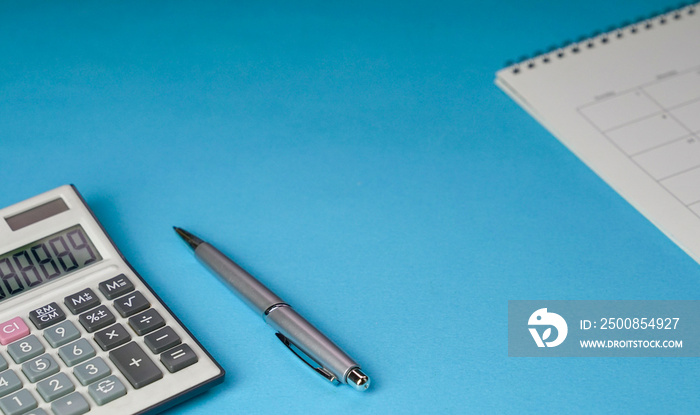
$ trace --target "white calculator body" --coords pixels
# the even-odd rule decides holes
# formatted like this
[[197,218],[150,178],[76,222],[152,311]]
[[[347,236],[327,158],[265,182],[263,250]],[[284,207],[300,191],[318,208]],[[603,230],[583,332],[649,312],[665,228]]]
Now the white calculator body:
[[223,381],[224,371],[125,260],[73,186],[64,186],[0,210],[0,413],[4,415],[121,415],[158,413]]

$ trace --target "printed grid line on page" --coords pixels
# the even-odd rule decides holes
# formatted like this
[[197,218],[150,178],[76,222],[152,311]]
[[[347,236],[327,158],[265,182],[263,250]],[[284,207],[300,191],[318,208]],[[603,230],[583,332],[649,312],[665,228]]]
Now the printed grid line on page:
[[666,74],[655,81],[615,94],[606,94],[604,98],[578,107],[577,111],[605,137],[640,168],[695,214],[700,217],[700,66],[680,73]]

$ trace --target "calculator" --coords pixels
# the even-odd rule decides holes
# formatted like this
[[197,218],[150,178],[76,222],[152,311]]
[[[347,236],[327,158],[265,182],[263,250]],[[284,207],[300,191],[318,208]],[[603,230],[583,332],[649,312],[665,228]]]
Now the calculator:
[[4,415],[121,415],[158,413],[223,381],[225,372],[123,257],[74,186],[66,185],[0,210],[0,412]]

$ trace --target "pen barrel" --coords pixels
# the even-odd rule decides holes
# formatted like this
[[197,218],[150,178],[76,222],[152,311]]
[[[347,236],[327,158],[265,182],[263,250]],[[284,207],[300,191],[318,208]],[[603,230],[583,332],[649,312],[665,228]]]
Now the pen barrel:
[[284,305],[271,310],[265,317],[265,321],[273,328],[282,334],[292,343],[318,364],[332,373],[342,383],[346,383],[346,377],[351,370],[360,367],[357,363],[321,332],[289,306]]
[[284,302],[281,299],[237,264],[211,245],[207,243],[201,243],[195,250],[196,257],[209,268],[215,274],[233,289],[234,293],[240,297],[243,301],[255,311],[262,315],[271,307]]

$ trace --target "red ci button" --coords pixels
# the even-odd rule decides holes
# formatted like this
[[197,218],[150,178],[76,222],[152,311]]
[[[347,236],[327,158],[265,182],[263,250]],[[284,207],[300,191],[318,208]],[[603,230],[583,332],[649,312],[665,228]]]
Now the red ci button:
[[0,323],[0,344],[6,345],[19,339],[29,335],[30,331],[28,327],[20,317],[16,317],[8,321]]

